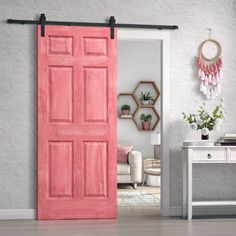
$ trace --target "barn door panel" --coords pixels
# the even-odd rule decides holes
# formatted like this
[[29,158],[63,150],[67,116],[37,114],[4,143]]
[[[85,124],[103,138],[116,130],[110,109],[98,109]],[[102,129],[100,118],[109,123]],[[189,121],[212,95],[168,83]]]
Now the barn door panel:
[[117,214],[116,181],[116,74],[116,39],[110,40],[110,33],[109,28],[54,26],[46,26],[46,37],[41,37],[40,25],[38,31],[38,219],[99,218],[116,218]]

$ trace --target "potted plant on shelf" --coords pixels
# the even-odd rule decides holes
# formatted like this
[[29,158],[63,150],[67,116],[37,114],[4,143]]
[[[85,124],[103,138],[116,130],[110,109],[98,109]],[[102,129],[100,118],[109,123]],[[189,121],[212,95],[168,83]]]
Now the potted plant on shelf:
[[124,104],[121,108],[121,114],[124,115],[129,115],[130,113],[131,108],[128,104]]
[[217,104],[212,112],[212,113],[206,111],[206,107],[204,102],[202,106],[200,106],[200,107],[197,114],[190,114],[188,115],[183,112],[183,119],[189,123],[192,130],[201,130],[201,139],[204,140],[208,140],[209,138],[209,134],[211,130],[219,130],[220,127],[223,122],[224,117],[226,116],[226,112],[224,111],[224,107],[223,100],[221,100],[221,102],[218,106]]
[[151,126],[152,115],[150,114],[146,114],[142,113],[140,116],[140,120],[142,121],[142,126],[143,130],[150,130]]
[[151,95],[151,91],[149,91],[145,93],[144,94],[141,90],[140,95],[140,101],[141,101],[143,105],[147,105],[151,103],[149,102],[154,102],[153,96]]

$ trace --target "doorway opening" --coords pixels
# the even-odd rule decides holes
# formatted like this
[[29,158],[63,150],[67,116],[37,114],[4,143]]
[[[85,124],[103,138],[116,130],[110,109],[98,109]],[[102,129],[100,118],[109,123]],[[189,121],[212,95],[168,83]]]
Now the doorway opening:
[[[162,122],[167,110],[163,109],[163,102],[167,103],[165,96],[163,101],[163,89],[167,84],[167,80],[163,85],[163,77],[167,78],[166,67],[168,62],[168,57],[165,58],[168,40],[168,36],[165,32],[161,33],[148,30],[118,30],[118,74],[117,78],[118,108],[118,126],[117,130],[118,152],[118,190],[117,192],[118,208],[120,215],[130,212],[130,209],[136,213],[155,215],[168,215],[169,199],[169,185],[165,183],[168,178],[169,170],[167,167],[169,155],[168,155],[165,139],[168,135],[168,131],[166,128],[166,122]],[[167,131],[163,137],[164,128]],[[167,156],[167,160],[164,160],[163,156]],[[166,169],[165,176],[162,172]],[[167,199],[161,199],[166,196],[168,197]],[[165,185],[163,189],[162,185]]]

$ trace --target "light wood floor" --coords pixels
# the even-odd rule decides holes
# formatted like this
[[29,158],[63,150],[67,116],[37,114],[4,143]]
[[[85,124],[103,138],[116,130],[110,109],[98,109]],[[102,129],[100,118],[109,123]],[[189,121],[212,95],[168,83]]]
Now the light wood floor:
[[[160,207],[118,207],[118,214],[119,216],[117,220],[65,220],[47,221],[25,220],[4,220],[0,221],[0,236],[91,236],[134,236],[170,236],[236,236],[236,218],[224,218],[222,217],[218,218],[214,216],[214,218],[196,218],[190,222],[180,217],[160,217]],[[153,191],[158,191],[158,189],[154,187]],[[150,191],[150,189],[145,189],[146,191]]]
[[179,217],[174,217],[170,218],[166,217],[160,217],[156,209],[139,207],[141,208],[133,208],[123,207],[119,209],[119,218],[116,220],[72,220],[50,221],[22,220],[5,220],[0,221],[0,236],[91,236],[133,236],[131,235],[140,236],[188,236],[236,236],[236,219],[232,218],[224,219],[225,218],[216,219],[195,219],[190,222]]

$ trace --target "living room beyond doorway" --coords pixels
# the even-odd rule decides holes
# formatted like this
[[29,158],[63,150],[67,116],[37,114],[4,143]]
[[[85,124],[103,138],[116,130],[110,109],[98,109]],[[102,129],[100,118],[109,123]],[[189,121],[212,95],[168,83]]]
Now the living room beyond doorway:
[[118,40],[118,130],[118,145],[117,149],[118,155],[118,202],[119,212],[125,212],[124,209],[141,208],[148,214],[149,210],[151,215],[156,208],[156,215],[160,215],[161,167],[160,161],[161,159],[161,139],[160,135],[161,131],[161,79],[162,75],[161,66],[161,41],[155,40]]

